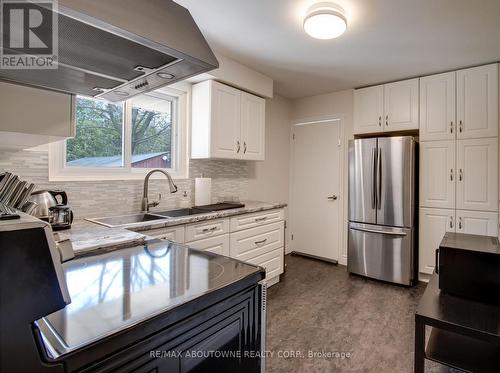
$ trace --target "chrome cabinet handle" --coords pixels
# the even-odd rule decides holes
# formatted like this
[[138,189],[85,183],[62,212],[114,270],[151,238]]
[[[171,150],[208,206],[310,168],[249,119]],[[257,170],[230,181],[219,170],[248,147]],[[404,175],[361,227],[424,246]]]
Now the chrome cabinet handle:
[[215,225],[214,227],[206,228],[205,228],[201,231],[204,233],[212,232],[218,229],[217,228]]
[[450,133],[453,134],[453,121],[451,121],[450,124]]
[[257,245],[263,244],[263,243],[267,242],[267,238],[262,240],[258,241],[253,242]]
[[241,148],[239,139],[237,142],[237,148],[236,152],[239,153]]
[[462,181],[463,179],[463,172],[461,168],[459,171],[459,181]]
[[450,169],[450,181],[453,181],[453,169]]
[[262,217],[260,218],[255,218],[254,221],[257,222],[265,221],[267,218],[268,217]]
[[379,122],[379,127],[383,126],[382,125],[381,121],[382,119],[381,115],[380,117],[379,115],[378,124]]
[[463,123],[461,119],[459,122],[459,132],[462,133],[463,129]]
[[328,196],[327,199],[330,200],[334,201],[338,199],[338,196],[334,194],[335,195]]
[[459,222],[458,227],[461,231],[462,227],[462,217],[459,217]]
[[243,144],[244,145],[244,149],[243,153],[245,154],[247,151],[247,146],[245,141]]
[[386,115],[386,126],[388,126],[388,115]]
[[450,224],[449,222],[450,228],[453,228],[453,216],[450,216]]

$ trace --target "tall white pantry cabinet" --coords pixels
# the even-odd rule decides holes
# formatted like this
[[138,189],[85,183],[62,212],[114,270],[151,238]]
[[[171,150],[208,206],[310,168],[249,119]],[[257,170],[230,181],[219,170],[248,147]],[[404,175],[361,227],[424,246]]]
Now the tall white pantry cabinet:
[[419,272],[422,279],[433,272],[435,264],[435,252],[445,232],[458,232],[494,236],[498,236],[498,175],[498,131],[499,89],[498,63],[420,78],[420,151],[419,240]]

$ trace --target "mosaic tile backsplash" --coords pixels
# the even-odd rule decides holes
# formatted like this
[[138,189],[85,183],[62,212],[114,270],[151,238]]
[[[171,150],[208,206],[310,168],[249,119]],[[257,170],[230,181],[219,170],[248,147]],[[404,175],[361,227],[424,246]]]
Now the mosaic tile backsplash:
[[[5,151],[0,151],[0,172],[5,170],[17,174],[24,180],[35,183],[38,189],[61,189],[67,191],[69,202],[77,219],[133,213],[140,211],[143,185],[143,180],[105,181],[83,181],[49,182],[48,177],[48,151],[21,151],[17,152]],[[156,200],[160,192],[162,196],[160,204],[156,209],[166,209],[178,207],[185,203],[193,204],[194,200],[194,177],[212,177],[212,203],[227,200],[246,200],[248,195],[248,177],[249,173],[248,164],[243,161],[219,160],[190,160],[189,179],[174,180],[180,190],[174,194],[169,193],[166,181],[162,179],[150,180],[150,198]],[[183,197],[184,191],[187,193],[187,197]]]

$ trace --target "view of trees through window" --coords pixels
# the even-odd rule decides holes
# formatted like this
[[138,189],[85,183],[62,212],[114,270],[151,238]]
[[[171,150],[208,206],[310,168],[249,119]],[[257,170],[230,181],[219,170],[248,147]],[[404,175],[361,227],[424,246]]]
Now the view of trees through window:
[[[72,167],[123,167],[124,149],[130,149],[131,168],[170,168],[172,164],[172,101],[148,95],[142,95],[124,104],[118,104],[87,98],[77,97],[76,106],[76,134],[75,138],[67,140],[66,165]],[[124,133],[125,127],[130,133],[128,147],[124,147]],[[125,115],[128,111],[130,115]]]

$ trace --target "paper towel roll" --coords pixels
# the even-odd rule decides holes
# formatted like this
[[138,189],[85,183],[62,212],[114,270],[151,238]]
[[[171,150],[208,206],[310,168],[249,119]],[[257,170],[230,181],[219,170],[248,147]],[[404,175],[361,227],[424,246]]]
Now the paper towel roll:
[[211,203],[211,178],[195,178],[195,206],[207,205]]

